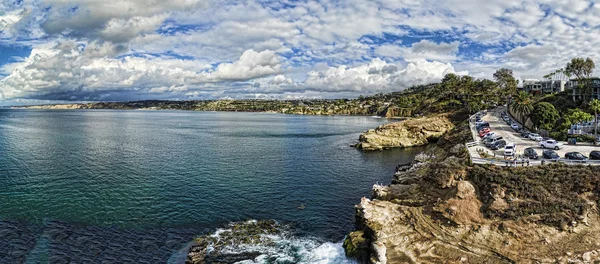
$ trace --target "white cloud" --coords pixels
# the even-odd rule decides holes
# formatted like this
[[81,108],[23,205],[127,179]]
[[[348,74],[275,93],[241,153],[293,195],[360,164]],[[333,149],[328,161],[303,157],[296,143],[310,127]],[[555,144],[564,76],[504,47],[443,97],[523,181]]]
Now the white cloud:
[[[405,67],[398,65],[388,63],[380,59],[374,59],[370,63],[352,68],[344,66],[332,67],[324,71],[314,71],[308,73],[308,77],[303,84],[306,88],[327,91],[379,92],[388,92],[394,90],[402,90],[414,85],[430,83],[440,81],[447,73],[456,73],[452,65],[438,62],[429,62],[422,59],[410,61]],[[458,74],[467,74],[465,71]]]
[[116,97],[120,92],[132,97],[147,93],[166,98],[243,96],[247,94],[263,96],[327,96],[398,90],[408,86],[438,80],[445,72],[466,71],[477,77],[490,77],[495,69],[509,66],[522,78],[536,78],[565,65],[570,58],[580,56],[600,60],[600,38],[598,34],[600,6],[596,1],[535,0],[531,1],[511,0],[482,2],[478,0],[419,1],[395,0],[295,1],[151,0],[89,0],[81,1],[59,0],[0,1],[0,49],[22,46],[35,48],[30,55],[6,55],[24,57],[24,61],[0,58],[0,90],[4,97],[22,97],[33,98],[57,95],[80,98],[87,95],[103,98],[103,91]]
[[375,53],[381,56],[393,58],[403,58],[407,60],[418,59],[423,59],[447,62],[456,60],[459,47],[459,42],[443,43],[435,43],[428,40],[422,40],[419,42],[413,43],[411,47],[407,47],[390,44],[379,46],[375,51]]
[[53,45],[47,45],[34,49],[29,57],[23,62],[13,65],[11,74],[0,82],[0,94],[3,99],[18,98],[32,98],[36,99],[62,96],[66,93],[77,94],[77,99],[82,100],[98,99],[99,94],[105,91],[135,91],[142,94],[148,92],[154,93],[158,91],[169,92],[181,92],[200,87],[204,84],[234,81],[245,81],[260,77],[280,73],[280,63],[276,54],[271,51],[256,52],[252,50],[245,51],[238,60],[232,63],[221,63],[214,70],[210,64],[202,64],[197,62],[171,58],[157,57],[140,57],[128,56],[118,59],[107,57],[115,48],[115,44],[99,44],[93,43],[85,47],[81,43],[66,42]]

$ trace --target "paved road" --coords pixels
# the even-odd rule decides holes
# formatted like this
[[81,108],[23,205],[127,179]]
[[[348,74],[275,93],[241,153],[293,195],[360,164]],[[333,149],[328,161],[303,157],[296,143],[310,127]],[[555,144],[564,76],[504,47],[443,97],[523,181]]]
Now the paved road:
[[[492,131],[504,138],[509,143],[515,143],[517,146],[517,153],[522,155],[524,148],[533,147],[538,153],[541,156],[543,149],[539,145],[537,141],[523,138],[501,119],[501,113],[506,110],[504,106],[488,112],[488,114],[482,118],[482,120],[488,122]],[[556,151],[560,156],[562,158],[566,152],[579,152],[587,156],[593,150],[600,150],[600,147],[595,147],[591,145],[569,145],[565,142],[560,142],[564,144],[564,148],[560,150]],[[496,155],[503,156],[503,149],[495,151]],[[494,152],[489,149],[485,149],[492,153]]]

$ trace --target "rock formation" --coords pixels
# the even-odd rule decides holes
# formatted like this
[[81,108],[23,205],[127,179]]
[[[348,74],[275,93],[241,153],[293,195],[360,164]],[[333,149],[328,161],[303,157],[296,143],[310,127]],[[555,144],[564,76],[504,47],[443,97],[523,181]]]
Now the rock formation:
[[[558,165],[554,167],[508,169],[489,167],[469,167],[465,146],[457,133],[452,132],[443,136],[437,144],[410,165],[399,166],[390,186],[374,185],[372,198],[363,198],[356,208],[356,230],[348,235],[344,243],[347,255],[355,257],[363,263],[593,263],[600,263],[600,219],[597,207],[599,200],[597,187],[599,170],[583,166],[577,168]],[[566,176],[571,170],[578,170],[576,174]],[[554,219],[559,219],[561,223],[554,224]]]
[[446,115],[437,115],[439,116],[415,118],[388,124],[381,125],[377,128],[365,132],[360,135],[357,147],[364,150],[380,150],[389,148],[421,146],[426,145],[431,141],[436,140],[455,126],[453,124]]

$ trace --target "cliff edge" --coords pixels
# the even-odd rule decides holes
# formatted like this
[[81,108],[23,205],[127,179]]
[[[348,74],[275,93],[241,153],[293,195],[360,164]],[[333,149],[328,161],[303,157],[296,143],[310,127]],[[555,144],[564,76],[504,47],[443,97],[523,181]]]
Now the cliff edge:
[[468,128],[463,124],[442,137],[436,146],[417,156],[414,162],[398,167],[391,185],[386,186],[374,185],[372,198],[363,198],[356,208],[356,230],[347,236],[344,245],[347,255],[355,257],[364,263],[592,263],[600,261],[600,220],[597,206],[600,202],[600,168],[588,166],[549,165],[545,166],[510,168],[471,165],[463,142],[469,138]]
[[431,141],[435,142],[440,137],[452,129],[454,125],[450,120],[447,115],[436,115],[436,116],[416,118],[382,125],[376,128],[362,133],[359,138],[359,142],[356,147],[363,150],[378,150],[401,147],[399,148],[428,145]]

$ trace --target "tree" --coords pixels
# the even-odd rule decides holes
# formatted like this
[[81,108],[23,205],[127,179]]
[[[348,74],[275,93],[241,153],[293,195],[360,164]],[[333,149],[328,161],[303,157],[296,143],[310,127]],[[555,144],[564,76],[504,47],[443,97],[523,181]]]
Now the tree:
[[556,122],[560,117],[559,113],[553,105],[547,102],[542,102],[535,104],[532,112],[531,117],[533,123],[536,128],[548,131],[552,131],[554,126]]
[[564,117],[566,124],[570,126],[570,125],[578,123],[584,121],[588,121],[592,119],[592,115],[586,112],[584,112],[578,109],[570,109],[568,114]]
[[598,112],[600,112],[600,100],[594,99],[590,102],[590,106],[589,104],[591,110],[594,111],[594,143],[596,144],[598,143],[597,138],[597,134],[598,118]]
[[568,77],[574,76],[577,80],[579,88],[582,92],[583,97],[585,102],[587,102],[591,96],[591,87],[590,78],[593,72],[595,65],[593,61],[589,58],[584,59],[578,57],[572,59],[567,65],[564,70],[564,72]]
[[508,106],[509,98],[516,94],[517,84],[518,86],[518,81],[514,78],[512,70],[505,68],[496,71],[493,75],[494,78],[498,84],[499,88],[501,88],[502,95],[506,98],[507,104]]
[[529,94],[525,92],[520,92],[515,98],[515,99],[512,105],[510,106],[512,111],[519,115],[523,124],[526,122],[526,117],[530,114],[534,107],[533,106],[533,100],[530,94]]

